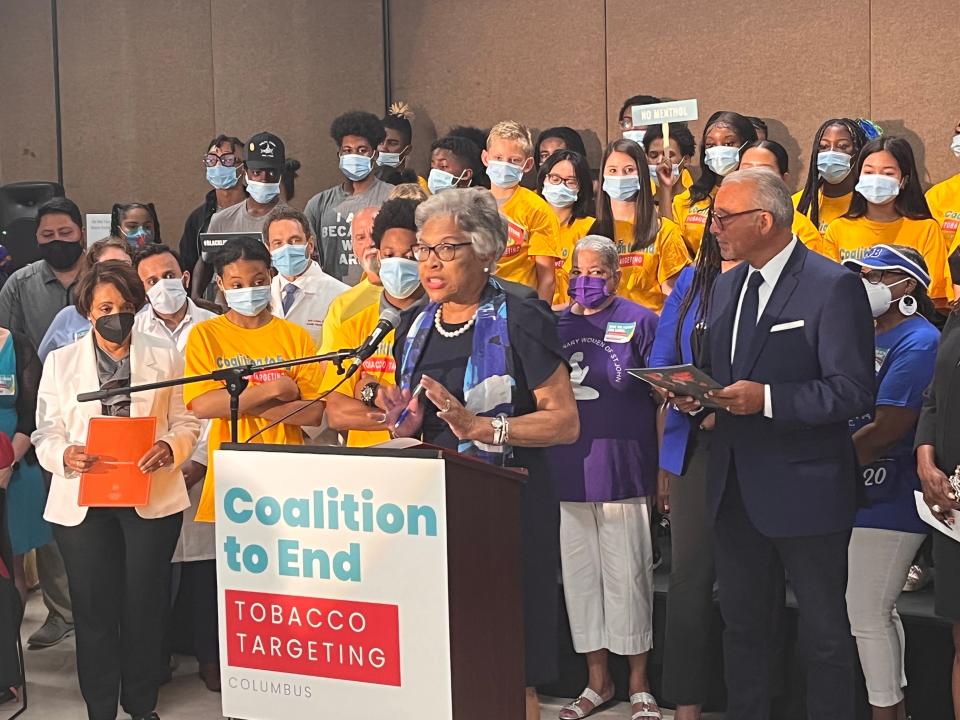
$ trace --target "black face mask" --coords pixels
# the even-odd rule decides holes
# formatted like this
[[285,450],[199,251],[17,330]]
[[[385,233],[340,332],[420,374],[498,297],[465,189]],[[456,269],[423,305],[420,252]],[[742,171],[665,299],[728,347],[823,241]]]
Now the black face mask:
[[102,316],[96,320],[95,325],[96,331],[103,339],[116,345],[122,345],[128,338],[133,328],[135,317],[134,313],[124,312]]
[[40,257],[48,263],[56,270],[65,271],[73,267],[77,262],[83,253],[83,247],[79,241],[71,241],[55,240],[38,246]]

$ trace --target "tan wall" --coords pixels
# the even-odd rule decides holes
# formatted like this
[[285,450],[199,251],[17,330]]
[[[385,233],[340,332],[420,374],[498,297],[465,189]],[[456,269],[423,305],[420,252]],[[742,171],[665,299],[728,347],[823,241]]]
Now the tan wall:
[[[410,102],[416,111],[413,166],[426,175],[429,143],[453,124],[489,125],[504,118],[520,119],[536,130],[560,123],[583,131],[594,166],[606,141],[617,134],[615,114],[624,96],[637,93],[699,99],[702,117],[722,108],[763,116],[791,155],[793,182],[802,181],[815,128],[829,115],[869,116],[913,142],[927,182],[938,181],[958,170],[947,145],[960,112],[960,56],[951,30],[957,0],[930,0],[922,10],[895,0],[852,0],[831,4],[815,0],[778,0],[760,13],[745,13],[743,3],[721,0],[706,7],[697,0],[675,0],[661,27],[654,8],[634,0],[526,1],[390,0],[392,97]],[[64,175],[66,190],[87,211],[106,211],[114,201],[152,200],[158,204],[166,241],[177,242],[184,218],[207,190],[200,161],[204,143],[219,130],[244,137],[266,128],[285,138],[288,153],[303,162],[295,204],[300,204],[339,177],[327,126],[337,113],[350,109],[383,110],[381,0],[275,0],[268,5],[250,0],[59,0]],[[56,169],[49,3],[24,0],[2,0],[0,12],[0,182],[55,178]],[[908,37],[924,37],[923,43],[903,42]]]

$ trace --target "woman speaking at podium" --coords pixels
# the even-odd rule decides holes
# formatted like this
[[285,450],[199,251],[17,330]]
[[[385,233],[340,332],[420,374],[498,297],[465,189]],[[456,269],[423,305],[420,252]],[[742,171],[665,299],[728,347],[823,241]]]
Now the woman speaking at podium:
[[[482,188],[451,189],[428,199],[416,209],[418,240],[413,249],[428,302],[406,313],[397,332],[398,389],[390,388],[382,396],[391,426],[409,403],[410,411],[395,432],[401,436],[419,436],[426,442],[456,450],[494,464],[526,468],[530,474],[524,489],[522,511],[524,636],[526,651],[527,719],[540,718],[535,686],[553,680],[556,673],[557,637],[558,500],[550,479],[544,447],[574,442],[579,434],[579,420],[567,366],[562,355],[554,318],[545,304],[508,292],[491,274],[507,242],[507,227],[490,192]],[[417,386],[422,385],[427,399],[410,400]]]
[[[180,467],[191,456],[199,433],[200,423],[185,410],[180,387],[114,395],[99,402],[77,403],[78,393],[119,388],[182,377],[183,361],[173,348],[144,334],[131,334],[135,314],[145,303],[145,292],[139,277],[128,263],[114,260],[97,263],[80,278],[75,293],[76,309],[92,323],[92,333],[47,355],[38,393],[37,428],[31,438],[41,465],[53,475],[44,517],[52,526],[65,563],[75,620],[79,682],[90,720],[116,719],[118,701],[135,720],[154,719],[161,673],[163,618],[170,593],[170,562],[181,530],[182,512],[190,503]],[[86,451],[89,420],[99,416],[126,418],[156,417],[156,442],[138,461],[139,470],[152,476],[147,504],[139,507],[88,507],[80,504],[80,475],[93,469],[97,459]]]

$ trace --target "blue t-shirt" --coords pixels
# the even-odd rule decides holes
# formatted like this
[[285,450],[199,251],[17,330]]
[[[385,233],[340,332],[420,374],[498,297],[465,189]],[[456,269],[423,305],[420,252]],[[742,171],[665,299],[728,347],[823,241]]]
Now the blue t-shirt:
[[[855,525],[859,527],[876,528],[926,534],[930,529],[918,516],[913,492],[920,489],[913,447],[915,425],[879,459],[861,469],[860,484],[861,507],[857,514]],[[875,337],[875,364],[877,376],[877,390],[876,405],[921,409],[923,393],[932,379],[939,336],[937,329],[922,316],[913,316],[889,331]],[[851,434],[874,420],[874,411],[850,421]]]

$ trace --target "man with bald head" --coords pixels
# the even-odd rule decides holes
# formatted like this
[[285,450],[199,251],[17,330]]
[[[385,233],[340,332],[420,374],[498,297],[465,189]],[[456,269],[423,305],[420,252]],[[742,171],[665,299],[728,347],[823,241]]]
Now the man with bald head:
[[[743,260],[737,268],[716,278],[703,343],[702,367],[724,387],[711,395],[718,409],[708,472],[708,507],[713,519],[720,604],[725,623],[724,648],[729,720],[765,720],[770,717],[770,647],[784,570],[795,590],[800,611],[801,643],[807,654],[807,713],[818,720],[853,719],[855,658],[846,608],[847,548],[855,515],[856,461],[847,421],[872,409],[874,396],[873,319],[860,276],[805,248],[791,233],[793,210],[789,191],[778,176],[766,169],[748,169],[726,176],[714,202],[711,228],[724,258]],[[677,407],[690,413],[704,412],[692,398],[674,398]]]

